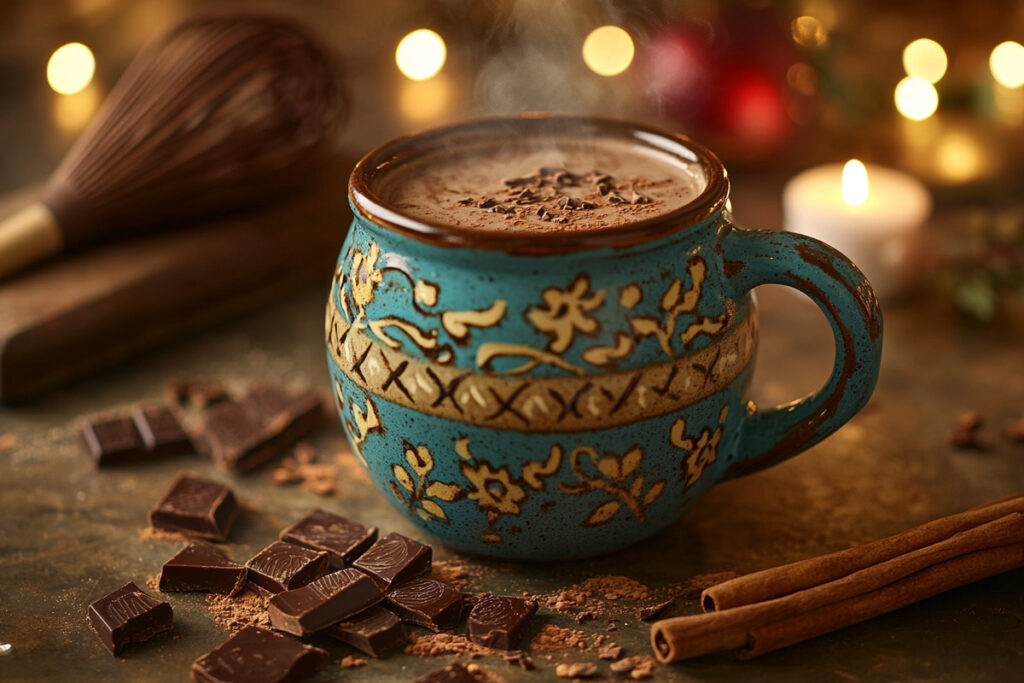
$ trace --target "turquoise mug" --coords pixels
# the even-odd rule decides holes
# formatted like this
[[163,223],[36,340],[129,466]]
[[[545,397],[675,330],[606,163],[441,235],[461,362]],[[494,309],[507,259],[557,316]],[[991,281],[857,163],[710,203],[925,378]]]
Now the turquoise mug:
[[[882,319],[869,283],[848,259],[819,241],[798,234],[742,229],[733,224],[727,205],[729,185],[722,163],[705,147],[681,135],[621,120],[534,114],[473,121],[396,139],[367,154],[352,171],[349,192],[354,217],[335,270],[326,315],[327,357],[338,410],[356,455],[383,495],[423,529],[458,550],[491,557],[547,560],[583,557],[613,551],[663,530],[681,517],[714,483],[760,470],[803,451],[839,428],[867,402],[877,380],[882,344]],[[680,205],[599,229],[485,230],[466,222],[419,215],[396,200],[392,189],[410,163],[425,168],[468,151],[493,158],[526,143],[575,146],[625,145],[645,157],[677,165],[695,179],[695,196]],[[808,295],[828,317],[836,342],[835,366],[824,388],[800,401],[774,408],[756,407],[748,397],[757,343],[757,319],[750,289],[767,282],[788,285]]]

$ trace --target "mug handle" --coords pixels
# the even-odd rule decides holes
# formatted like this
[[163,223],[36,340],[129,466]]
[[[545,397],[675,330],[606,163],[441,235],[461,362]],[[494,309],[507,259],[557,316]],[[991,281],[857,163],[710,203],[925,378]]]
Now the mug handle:
[[836,346],[835,365],[823,389],[792,403],[767,409],[758,409],[751,403],[741,428],[736,457],[726,472],[726,478],[741,476],[761,470],[805,450],[834,432],[858,412],[870,398],[879,374],[882,346],[882,318],[875,295],[866,278],[848,258],[819,240],[789,232],[743,229],[727,224],[720,241],[724,262],[724,271],[737,300],[761,284],[780,284],[795,288],[810,297],[826,316],[834,334]]

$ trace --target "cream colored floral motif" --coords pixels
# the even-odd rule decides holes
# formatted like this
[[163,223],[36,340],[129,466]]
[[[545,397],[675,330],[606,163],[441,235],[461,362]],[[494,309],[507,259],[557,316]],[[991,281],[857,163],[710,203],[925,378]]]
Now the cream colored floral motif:
[[395,495],[425,520],[435,519],[445,523],[449,521],[446,513],[438,501],[453,502],[463,497],[464,493],[460,485],[436,481],[431,481],[429,477],[434,468],[434,459],[429,449],[423,445],[415,446],[403,440],[403,451],[408,468],[398,462],[391,467],[395,480],[390,485]]
[[441,322],[445,330],[456,340],[463,340],[469,336],[469,327],[486,328],[492,327],[502,320],[506,312],[507,304],[505,300],[497,299],[489,308],[478,311],[447,311],[442,313]]
[[[351,263],[348,276],[340,278],[339,305],[346,319],[358,330],[368,328],[381,343],[393,349],[401,349],[405,342],[396,333],[401,333],[430,359],[442,364],[451,363],[453,356],[450,346],[439,341],[440,328],[425,329],[407,319],[394,315],[373,319],[368,318],[366,307],[374,301],[377,288],[383,281],[385,272],[396,272],[408,280],[412,288],[414,306],[421,315],[440,317],[440,324],[454,340],[460,342],[469,337],[469,327],[485,328],[497,325],[504,317],[507,305],[504,299],[497,299],[488,307],[481,310],[432,312],[419,308],[417,303],[431,308],[439,303],[440,285],[423,280],[415,280],[403,269],[392,266],[377,266],[381,256],[378,244],[372,241],[366,253],[350,245]],[[351,298],[351,304],[345,290],[346,281]]]
[[625,308],[632,309],[642,300],[643,296],[642,290],[637,284],[630,283],[620,288],[619,295],[619,303]]
[[626,357],[630,354],[634,346],[632,338],[627,334],[623,332],[617,332],[615,338],[615,346],[607,347],[596,346],[586,349],[582,354],[582,358],[587,362],[593,365],[600,366],[604,366]]
[[[664,352],[671,358],[676,357],[672,347],[672,338],[676,331],[678,317],[685,313],[694,313],[699,302],[707,268],[704,259],[695,256],[688,261],[687,270],[692,282],[691,287],[684,292],[682,280],[676,278],[668,287],[659,302],[659,308],[663,315],[662,321],[649,316],[636,316],[631,318],[631,329],[637,337],[656,336]],[[697,315],[695,321],[679,334],[682,345],[687,346],[701,333],[712,335],[722,331],[726,324],[726,314],[712,317]]]
[[[355,453],[364,468],[368,467],[367,462],[362,452],[362,447],[370,433],[383,433],[383,427],[375,406],[370,396],[365,395],[366,407],[365,412],[353,401],[349,400],[349,406],[355,422],[345,420],[344,424],[350,436]],[[339,409],[344,413],[344,398],[339,384],[335,379],[334,386],[335,394]]]
[[353,256],[350,280],[352,296],[357,306],[362,309],[374,301],[374,292],[377,285],[381,283],[383,278],[381,270],[376,266],[379,255],[379,248],[376,243],[372,243],[366,255],[357,249]]
[[484,370],[490,370],[494,359],[504,357],[529,359],[524,363],[511,369],[503,370],[503,374],[510,375],[523,374],[543,364],[549,364],[580,376],[586,374],[583,369],[563,359],[560,355],[525,345],[495,342],[487,342],[478,346],[476,358],[477,365]]
[[[582,524],[586,526],[597,526],[611,521],[624,506],[640,521],[645,521],[645,511],[662,493],[666,484],[665,480],[658,480],[645,490],[645,476],[638,471],[644,457],[643,449],[636,445],[621,456],[608,453],[601,455],[591,446],[579,446],[570,453],[570,467],[580,483],[576,484],[558,483],[559,488],[565,492],[578,495],[593,491],[601,491],[612,497],[593,509]],[[580,456],[585,456],[595,471],[588,472]]]
[[597,319],[587,314],[601,307],[606,295],[605,289],[589,293],[590,281],[586,274],[579,274],[565,290],[552,287],[545,289],[541,295],[545,305],[532,308],[527,313],[527,318],[537,331],[552,336],[546,348],[553,353],[562,353],[570,347],[577,331],[586,334],[595,334],[600,328]]
[[700,477],[705,469],[716,461],[718,448],[722,435],[729,409],[727,405],[721,409],[717,426],[713,431],[709,428],[704,428],[696,438],[686,436],[686,420],[681,417],[674,422],[670,430],[670,440],[672,444],[686,452],[681,478],[684,482],[684,491],[692,487]]
[[470,484],[467,488],[467,497],[476,502],[478,508],[486,514],[490,529],[481,533],[481,538],[490,543],[499,542],[502,536],[493,529],[494,524],[504,515],[521,515],[521,506],[528,496],[526,489],[543,490],[546,478],[555,474],[561,466],[563,451],[559,445],[553,445],[546,460],[527,463],[522,469],[520,477],[515,477],[507,465],[495,468],[489,462],[475,459],[469,449],[469,439],[464,437],[456,440],[455,451],[464,462],[460,466],[461,472]]

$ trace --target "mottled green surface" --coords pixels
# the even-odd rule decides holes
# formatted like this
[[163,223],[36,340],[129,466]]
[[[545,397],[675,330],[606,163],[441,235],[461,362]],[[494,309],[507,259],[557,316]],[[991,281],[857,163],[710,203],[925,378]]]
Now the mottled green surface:
[[[1024,378],[1010,370],[1021,367],[1020,342],[1005,335],[962,331],[944,317],[904,306],[888,310],[883,374],[874,400],[854,421],[813,450],[767,472],[717,486],[684,521],[656,539],[614,556],[563,565],[486,564],[470,586],[502,593],[547,592],[596,574],[623,574],[655,587],[686,580],[696,574],[725,570],[745,572],[867,541],[1011,492],[1024,489],[1024,448],[1008,443],[996,429],[1024,406]],[[176,636],[129,648],[120,659],[111,657],[84,623],[85,605],[132,579],[142,586],[181,545],[173,541],[139,540],[146,513],[182,467],[220,477],[203,456],[186,457],[143,466],[96,472],[77,445],[73,425],[80,416],[162,396],[165,380],[182,375],[212,375],[240,382],[259,378],[312,383],[329,395],[320,336],[323,293],[316,287],[246,319],[235,320],[23,407],[0,409],[0,433],[15,433],[23,445],[0,456],[0,641],[14,644],[13,654],[0,658],[0,679],[179,681],[186,677],[189,663],[228,636],[211,622],[200,594],[172,594]],[[771,681],[874,680],[1007,681],[1024,669],[1024,572],[1018,571],[967,587],[844,631],[746,663],[721,655],[656,670],[659,679]],[[343,482],[338,496],[324,499],[298,488],[278,488],[264,472],[230,481],[245,507],[226,548],[233,559],[245,560],[312,505],[321,505],[392,531],[416,532],[363,480]],[[824,321],[809,304],[780,290],[762,295],[763,342],[757,381],[763,401],[789,399],[821,383],[832,357]],[[445,663],[450,657],[429,659],[399,654],[361,669],[344,670],[333,664],[321,678],[404,680]],[[952,452],[945,440],[958,409],[977,408],[989,419],[990,452]],[[647,626],[629,618],[611,636],[631,654],[647,652]],[[490,658],[479,663],[510,681],[552,677],[552,664],[536,656],[540,671],[527,673]],[[332,414],[329,428],[311,441],[323,455],[344,450],[344,437]],[[532,630],[547,622],[577,627],[568,617],[542,610]],[[696,603],[679,601],[665,615],[696,611]],[[327,642],[334,659],[354,653],[343,645]],[[604,620],[577,626],[588,633],[604,633]]]

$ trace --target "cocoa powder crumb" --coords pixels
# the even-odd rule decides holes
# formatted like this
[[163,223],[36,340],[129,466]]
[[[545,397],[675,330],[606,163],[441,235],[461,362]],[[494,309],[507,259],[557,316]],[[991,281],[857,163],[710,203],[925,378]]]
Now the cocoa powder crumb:
[[227,630],[237,631],[248,626],[255,626],[270,627],[270,619],[267,611],[268,605],[268,599],[248,588],[235,596],[228,596],[217,594],[207,594],[205,598],[210,615],[216,625]]
[[431,576],[437,580],[452,585],[461,590],[468,583],[469,571],[466,564],[455,560],[436,560],[432,562]]
[[182,533],[151,527],[148,527],[138,530],[138,538],[143,541],[157,540],[186,542],[191,540]]
[[598,654],[599,658],[605,660],[617,660],[621,656],[623,649],[622,647],[614,643],[610,643],[599,649]]
[[154,576],[151,576],[146,579],[145,582],[149,587],[155,591],[159,591],[159,576],[158,575]]
[[594,647],[590,637],[582,631],[562,627],[552,624],[545,624],[529,643],[529,650],[535,652],[547,652],[568,649],[577,649],[581,651],[587,651]]
[[734,571],[724,571],[720,572],[695,575],[685,584],[678,589],[676,593],[678,597],[688,600],[694,600],[699,599],[704,590],[718,584],[737,577],[739,574]]
[[306,443],[299,443],[294,447],[292,456],[284,458],[276,468],[271,471],[271,480],[277,485],[301,484],[305,490],[320,496],[329,496],[337,492],[341,481],[365,480],[366,476],[350,454],[336,454],[331,463],[316,463],[316,451]]
[[648,655],[635,655],[637,656],[628,657],[612,663],[608,666],[614,673],[628,673],[629,678],[635,680],[640,680],[652,677],[657,664],[656,660],[652,657]]
[[349,655],[336,662],[343,668],[356,668],[366,666],[368,662],[366,658],[361,658]]

